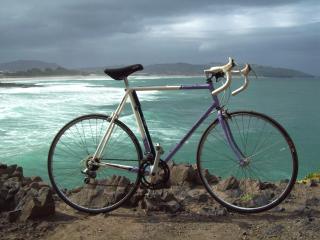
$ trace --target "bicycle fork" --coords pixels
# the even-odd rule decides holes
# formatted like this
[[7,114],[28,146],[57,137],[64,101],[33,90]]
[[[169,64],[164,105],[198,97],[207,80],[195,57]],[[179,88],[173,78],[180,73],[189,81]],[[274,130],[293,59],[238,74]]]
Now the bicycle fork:
[[238,160],[240,165],[243,166],[247,163],[247,159],[246,158],[240,149],[235,140],[232,133],[228,122],[226,118],[227,118],[227,114],[226,111],[222,110],[218,110],[218,120],[221,125],[225,135],[226,139],[228,143]]

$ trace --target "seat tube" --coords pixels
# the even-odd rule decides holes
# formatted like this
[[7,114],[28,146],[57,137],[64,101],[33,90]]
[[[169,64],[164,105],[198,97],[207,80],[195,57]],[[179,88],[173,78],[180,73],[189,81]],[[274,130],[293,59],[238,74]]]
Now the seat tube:
[[218,118],[219,122],[221,125],[228,143],[231,148],[239,161],[240,162],[242,162],[245,157],[239,147],[235,141],[233,136],[229,125],[223,114],[222,110],[219,110],[218,113]]

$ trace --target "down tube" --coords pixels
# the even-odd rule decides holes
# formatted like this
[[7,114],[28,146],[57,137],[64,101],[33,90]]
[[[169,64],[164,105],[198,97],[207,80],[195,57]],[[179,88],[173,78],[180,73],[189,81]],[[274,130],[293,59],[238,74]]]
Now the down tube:
[[212,111],[212,110],[216,108],[217,104],[215,103],[213,103],[209,108],[203,115],[193,126],[190,130],[181,140],[169,153],[167,157],[163,160],[166,162],[168,162],[175,154],[183,145],[185,142],[193,133],[200,125],[209,115]]

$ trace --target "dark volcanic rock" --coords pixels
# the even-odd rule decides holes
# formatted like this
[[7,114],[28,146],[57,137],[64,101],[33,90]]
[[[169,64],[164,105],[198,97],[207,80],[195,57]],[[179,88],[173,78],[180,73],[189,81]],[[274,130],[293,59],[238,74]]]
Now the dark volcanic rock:
[[33,219],[54,214],[55,210],[55,206],[51,188],[46,184],[42,182],[40,177],[35,177],[27,178],[23,176],[23,169],[15,165],[8,166],[4,164],[0,164],[0,212],[7,212],[7,217],[9,221],[21,220],[24,221],[28,219]]
[[164,211],[170,213],[175,213],[182,210],[183,208],[182,206],[172,193],[161,194],[157,193],[152,193],[154,194],[147,195],[144,199],[142,205],[141,203],[141,207],[147,211]]
[[194,183],[196,173],[192,166],[190,165],[181,164],[177,165],[173,165],[171,169],[170,177],[170,181],[171,185],[182,185],[185,183]]
[[234,177],[232,176],[228,178],[222,181],[221,180],[219,184],[218,185],[218,190],[223,191],[224,191],[232,189],[237,189],[239,186],[239,181]]

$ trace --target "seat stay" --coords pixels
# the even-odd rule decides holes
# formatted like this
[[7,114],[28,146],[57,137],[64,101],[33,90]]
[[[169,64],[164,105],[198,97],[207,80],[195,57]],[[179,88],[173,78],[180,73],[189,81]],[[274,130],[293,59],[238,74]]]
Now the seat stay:
[[111,114],[110,124],[107,129],[103,137],[98,146],[96,151],[93,156],[93,159],[99,159],[102,154],[106,145],[110,138],[113,130],[114,128],[115,122],[116,118],[117,120],[124,107],[129,95],[129,92],[127,91],[124,96],[121,102],[115,112]]

